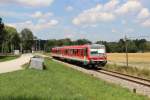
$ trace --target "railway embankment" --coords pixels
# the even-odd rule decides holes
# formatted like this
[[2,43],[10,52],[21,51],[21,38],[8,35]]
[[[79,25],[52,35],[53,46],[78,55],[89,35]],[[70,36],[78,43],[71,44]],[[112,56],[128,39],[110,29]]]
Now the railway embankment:
[[122,87],[127,88],[132,92],[140,94],[146,95],[150,97],[150,87],[148,86],[143,85],[145,84],[140,84],[137,82],[133,82],[136,80],[130,79],[133,81],[127,80],[129,79],[119,78],[122,76],[117,76],[116,78],[116,76],[103,73],[98,72],[94,70],[88,70],[84,68],[74,65],[63,62],[56,60],[54,61],[56,61],[72,68],[85,73],[89,74],[93,76],[101,79],[106,81],[110,83],[116,84]]
[[119,72],[125,74],[127,74],[139,77],[143,78],[150,79],[150,70],[146,68],[141,68],[143,69],[131,66],[128,66],[128,67],[124,65],[112,64],[108,63],[104,68],[109,70]]

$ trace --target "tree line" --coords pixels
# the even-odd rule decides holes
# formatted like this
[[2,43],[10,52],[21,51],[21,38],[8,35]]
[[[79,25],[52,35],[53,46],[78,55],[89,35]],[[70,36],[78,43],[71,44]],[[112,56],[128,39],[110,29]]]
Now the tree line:
[[110,52],[115,53],[116,52],[121,53],[126,52],[126,46],[125,46],[127,43],[127,48],[129,53],[144,52],[149,52],[150,50],[150,42],[145,39],[138,39],[130,40],[132,39],[127,39],[127,41],[123,40],[125,39],[121,39],[117,42],[114,42],[100,41],[95,42],[99,44],[104,44],[106,47],[107,52]]
[[0,18],[0,53],[3,54],[11,53],[15,50],[21,50],[23,52],[25,50],[31,50],[32,48],[33,41],[34,37],[32,32],[31,30],[26,28],[21,31],[20,33],[18,32],[17,32],[16,28],[9,26],[5,25],[2,20],[2,18]]
[[[23,29],[21,32],[17,32],[17,30],[13,27],[8,26],[3,24],[2,18],[0,18],[0,53],[6,54],[4,53],[10,53],[14,51],[15,50],[19,50],[22,52],[31,52],[32,50],[37,51],[41,50],[43,51],[50,52],[51,48],[58,46],[62,46],[77,45],[92,44],[92,42],[90,40],[86,39],[82,39],[74,40],[74,41],[68,38],[62,39],[57,39],[41,40],[34,36],[31,30],[27,28]],[[150,42],[145,39],[135,39],[133,40],[129,39],[128,38],[126,42],[125,41],[124,39],[120,39],[120,40],[116,42],[98,41],[94,43],[101,44],[102,44],[106,46],[106,51],[109,52],[118,52],[120,53],[125,52],[125,42],[126,44],[127,42],[128,52],[136,53],[134,52],[149,52],[150,50]]]
[[[90,40],[86,39],[80,39],[73,41],[71,39],[67,38],[65,39],[57,39],[59,40],[53,39],[49,40],[45,43],[46,51],[50,51],[51,49],[52,48],[58,46],[64,46],[73,45],[77,45],[92,44],[92,42]],[[127,44],[128,52],[132,53],[141,52],[146,52],[150,51],[150,42],[145,39],[141,39],[129,40],[129,38],[126,42]],[[94,42],[97,44],[101,44],[105,45],[107,53],[108,52],[112,52],[112,53],[116,52],[121,53],[125,52],[125,41],[124,39],[120,39],[118,42],[114,42],[100,41]]]

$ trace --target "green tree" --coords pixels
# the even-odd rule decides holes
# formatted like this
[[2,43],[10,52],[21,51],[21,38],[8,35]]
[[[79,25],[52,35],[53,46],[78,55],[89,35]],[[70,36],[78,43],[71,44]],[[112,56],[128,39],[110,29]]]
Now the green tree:
[[52,40],[48,40],[45,46],[45,51],[49,52],[49,50],[50,52],[52,48],[58,45],[57,42],[57,40],[55,39],[50,39]]
[[68,38],[63,39],[57,40],[57,45],[60,46],[65,46],[73,44],[72,43],[72,41]]
[[17,31],[14,27],[6,26],[5,25],[5,30],[7,34],[6,39],[6,40],[8,43],[9,51],[13,52],[14,49],[20,49],[20,39],[19,35]]
[[150,42],[148,40],[145,44],[146,46],[145,50],[148,51],[150,51]]
[[108,45],[110,52],[112,52],[112,53],[120,51],[119,49],[118,51],[118,43],[116,42],[109,42]]
[[82,45],[87,44],[91,44],[92,42],[86,39],[79,39],[73,42],[75,43],[73,44],[78,45]]
[[147,43],[147,40],[145,39],[141,39],[139,40],[138,39],[134,40],[134,41],[138,49],[138,51],[142,52],[146,52],[145,51],[147,47],[146,48],[147,44],[146,46]]
[[4,29],[4,23],[2,22],[2,18],[0,18],[0,49],[2,53],[3,51],[3,44],[5,37],[6,34],[4,33],[6,33]]
[[139,40],[139,49],[143,52],[145,52],[146,46],[146,42],[148,42],[144,39],[140,39],[142,40]]
[[138,50],[138,49],[134,41],[130,40],[127,41],[128,47],[127,45],[128,51],[128,52],[133,53],[137,52]]
[[21,33],[22,49],[23,50],[30,50],[31,52],[32,49],[34,36],[31,30],[27,28],[26,28],[22,30]]
[[125,52],[125,41],[122,39],[120,39],[118,43],[118,47],[116,48],[118,52]]
[[4,23],[2,22],[2,18],[0,18],[0,40],[2,38],[4,29]]

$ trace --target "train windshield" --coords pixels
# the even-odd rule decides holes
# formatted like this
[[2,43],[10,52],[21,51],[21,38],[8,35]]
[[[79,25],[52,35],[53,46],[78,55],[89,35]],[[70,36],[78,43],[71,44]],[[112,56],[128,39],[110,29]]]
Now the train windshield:
[[91,47],[90,50],[90,55],[93,56],[100,56],[104,54],[105,52],[105,46],[97,46],[95,47]]

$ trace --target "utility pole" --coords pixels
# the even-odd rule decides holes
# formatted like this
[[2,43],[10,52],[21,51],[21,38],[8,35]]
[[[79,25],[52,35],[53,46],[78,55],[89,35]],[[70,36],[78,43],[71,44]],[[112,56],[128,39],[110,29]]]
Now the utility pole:
[[128,45],[127,40],[127,36],[125,34],[125,45],[126,57],[126,65],[128,68]]
[[[126,58],[126,65],[128,68],[129,62],[128,56],[129,58],[128,53],[128,40],[127,42],[128,38],[138,38],[136,37],[127,37],[126,34],[124,38],[125,42],[125,46]],[[150,36],[138,36],[141,38],[145,38]]]

